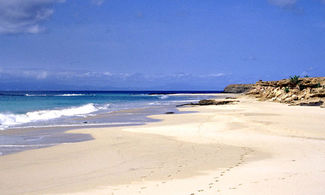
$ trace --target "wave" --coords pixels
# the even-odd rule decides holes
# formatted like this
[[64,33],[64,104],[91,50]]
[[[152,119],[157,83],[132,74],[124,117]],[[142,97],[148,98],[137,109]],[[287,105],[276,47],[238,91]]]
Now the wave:
[[[24,96],[60,96],[64,97],[75,96],[86,96],[87,94],[56,94],[58,95],[50,94],[30,94],[26,93],[28,94],[24,94]],[[88,94],[90,95],[94,96],[93,95],[93,94]]]
[[54,95],[57,96],[84,96],[87,94],[60,94],[58,95]]
[[47,96],[47,94],[24,94],[24,96]]
[[101,106],[97,106],[92,103],[91,103],[77,107],[72,107],[63,109],[49,110],[44,110],[28,112],[25,114],[14,114],[0,113],[0,129],[4,129],[9,127],[27,123],[42,121],[46,121],[48,120],[55,119],[63,117],[80,116],[87,116],[85,115],[101,110],[109,108],[109,104],[106,104]]
[[167,95],[163,95],[158,97],[160,98],[158,99],[166,99],[170,97]]

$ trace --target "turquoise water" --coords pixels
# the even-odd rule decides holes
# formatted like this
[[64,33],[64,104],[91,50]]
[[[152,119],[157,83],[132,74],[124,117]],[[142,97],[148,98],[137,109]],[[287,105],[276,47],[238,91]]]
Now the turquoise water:
[[[162,95],[154,95],[151,93],[172,93],[170,92],[145,92],[133,91],[125,92],[81,91],[57,91],[53,92],[41,91],[36,92],[28,91],[21,92],[0,92],[0,130],[4,130],[12,128],[26,127],[74,125],[80,124],[81,119],[98,116],[104,113],[109,113],[115,111],[138,108],[157,107],[175,105],[191,101],[197,101],[200,99],[211,97],[208,94],[204,97],[200,96],[186,95],[175,96],[166,94]],[[94,120],[90,122],[98,124],[107,122],[103,116],[100,120]],[[83,124],[88,123],[88,121],[83,120]]]

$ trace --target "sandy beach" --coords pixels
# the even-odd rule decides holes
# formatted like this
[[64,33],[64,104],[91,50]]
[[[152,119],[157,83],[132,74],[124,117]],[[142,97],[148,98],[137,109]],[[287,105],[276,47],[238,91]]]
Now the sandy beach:
[[290,106],[278,103],[258,101],[252,98],[240,97],[238,103],[229,105],[181,107],[180,111],[189,111],[184,114],[155,115],[150,117],[161,121],[139,126],[131,126],[72,130],[68,133],[89,134],[95,139],[88,141],[64,144],[46,148],[36,149],[8,155],[0,156],[0,194],[138,194],[276,194],[325,194],[325,109],[314,107]]

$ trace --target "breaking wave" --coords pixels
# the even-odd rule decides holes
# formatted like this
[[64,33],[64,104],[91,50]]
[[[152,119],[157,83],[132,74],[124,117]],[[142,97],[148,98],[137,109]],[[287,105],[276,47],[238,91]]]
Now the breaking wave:
[[58,96],[84,96],[87,94],[61,94],[59,95],[55,95]]
[[158,99],[166,99],[170,97],[167,95],[163,95],[158,97],[160,98]]
[[72,96],[84,96],[87,94],[60,94],[56,95],[52,94],[28,94],[28,93],[23,96],[61,96],[65,97]]
[[73,107],[62,109],[48,110],[44,110],[28,112],[24,114],[22,114],[0,113],[0,131],[2,128],[2,130],[9,127],[27,123],[42,121],[46,121],[48,120],[55,119],[63,117],[80,116],[87,116],[85,115],[101,110],[109,108],[109,104],[107,104],[99,106],[92,103],[90,103],[77,107]]

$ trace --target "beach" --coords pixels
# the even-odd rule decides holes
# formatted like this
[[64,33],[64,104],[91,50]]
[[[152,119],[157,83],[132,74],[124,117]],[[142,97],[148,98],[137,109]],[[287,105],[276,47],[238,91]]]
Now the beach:
[[187,106],[178,108],[186,113],[155,115],[149,117],[160,121],[136,126],[109,127],[76,129],[66,132],[70,134],[89,134],[93,139],[86,141],[62,144],[51,147],[30,150],[12,154],[0,156],[0,194],[189,194],[325,194],[325,109],[318,107],[293,106],[272,102],[264,102],[241,95],[238,103],[226,105],[196,106]]

